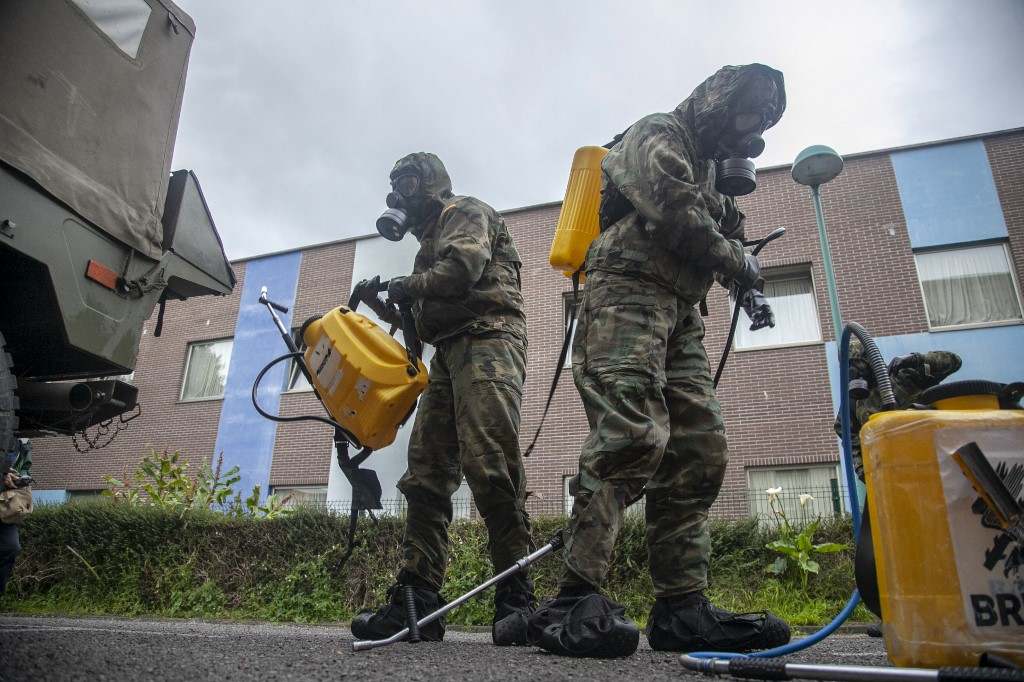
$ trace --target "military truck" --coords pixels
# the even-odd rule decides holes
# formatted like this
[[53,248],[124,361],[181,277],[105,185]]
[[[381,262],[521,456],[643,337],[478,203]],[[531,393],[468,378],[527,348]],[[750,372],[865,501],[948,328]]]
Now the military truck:
[[0,453],[12,449],[18,437],[80,433],[94,425],[107,425],[114,419],[125,421],[138,411],[137,388],[118,377],[133,373],[144,325],[159,305],[154,333],[160,334],[165,303],[195,296],[230,294],[236,281],[196,177],[190,170],[169,173],[189,54],[195,31],[193,20],[170,0],[3,0],[0,9]]

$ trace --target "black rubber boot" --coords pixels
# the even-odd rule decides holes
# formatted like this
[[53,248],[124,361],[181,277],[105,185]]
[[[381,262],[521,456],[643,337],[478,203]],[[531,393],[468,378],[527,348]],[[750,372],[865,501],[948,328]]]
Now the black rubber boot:
[[679,597],[657,599],[650,615],[647,636],[653,650],[687,652],[707,650],[729,652],[743,652],[752,650],[773,648],[788,643],[790,639],[790,628],[784,621],[767,612],[738,614],[718,608],[711,604],[702,593],[697,592]]
[[524,645],[529,644],[527,635],[528,619],[536,607],[533,582],[529,577],[519,573],[504,580],[497,586],[494,599],[495,607],[495,615],[492,624],[492,642],[499,646]]
[[591,587],[563,588],[559,595],[542,603],[528,620],[528,636],[530,643],[552,653],[577,657],[612,658],[629,656],[635,652],[639,642],[639,628],[625,616],[624,608],[603,596]]
[[[354,618],[351,624],[351,632],[357,639],[368,640],[384,639],[409,626],[409,612],[406,597],[407,587],[411,588],[417,621],[444,605],[437,592],[421,587],[404,585],[397,583],[387,590],[388,602],[375,611],[363,611]],[[419,629],[419,638],[424,641],[442,641],[445,633],[444,619],[442,618]]]

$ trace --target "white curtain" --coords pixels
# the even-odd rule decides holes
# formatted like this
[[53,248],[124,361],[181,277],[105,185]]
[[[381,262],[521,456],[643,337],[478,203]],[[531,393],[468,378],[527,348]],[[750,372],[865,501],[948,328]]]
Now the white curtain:
[[936,327],[995,322],[1021,319],[1021,309],[1010,271],[1005,245],[994,244],[985,246],[916,254],[918,272],[923,288],[930,325]]
[[223,396],[233,343],[231,340],[199,344],[192,346],[182,398],[186,399],[214,398]]
[[817,341],[821,339],[821,334],[811,281],[808,275],[766,280],[764,293],[774,313],[776,326],[762,329],[753,332],[749,330],[750,321],[741,310],[735,340],[735,348],[739,349],[792,344],[796,343]]

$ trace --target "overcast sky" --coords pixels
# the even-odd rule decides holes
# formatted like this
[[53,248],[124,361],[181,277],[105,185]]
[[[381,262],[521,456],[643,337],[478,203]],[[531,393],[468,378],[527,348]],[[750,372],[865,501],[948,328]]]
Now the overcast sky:
[[371,233],[389,187],[387,176],[396,159],[411,151],[433,151],[445,162],[457,193],[475,195],[500,210],[562,199],[572,152],[581,145],[602,144],[637,119],[651,112],[670,110],[721,65],[760,61],[784,71],[789,105],[781,122],[766,134],[767,148],[758,165],[789,163],[807,144],[828,144],[843,154],[1024,126],[1024,2],[1016,0],[881,2],[696,2],[508,1],[478,2],[177,0],[197,24],[172,168],[191,168],[198,174],[230,259]]

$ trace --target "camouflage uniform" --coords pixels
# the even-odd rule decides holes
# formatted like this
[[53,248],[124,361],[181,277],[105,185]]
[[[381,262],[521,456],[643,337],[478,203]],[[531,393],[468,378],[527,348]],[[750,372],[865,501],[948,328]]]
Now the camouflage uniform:
[[573,373],[592,428],[581,453],[579,484],[572,513],[571,536],[564,554],[563,589],[583,582],[599,586],[605,578],[626,505],[646,490],[647,539],[655,594],[660,598],[680,595],[706,588],[709,545],[706,516],[721,486],[728,457],[724,426],[703,344],[704,326],[695,308],[715,279],[726,285],[744,267],[743,216],[732,199],[715,191],[714,147],[733,113],[729,107],[754,77],[766,77],[776,84],[772,124],[785,109],[781,73],[760,65],[721,68],[672,112],[655,114],[639,120],[614,144],[603,163],[602,232],[590,247],[586,262],[586,289],[573,350]]
[[447,529],[453,514],[451,497],[465,476],[489,531],[489,547],[495,570],[503,569],[529,552],[529,524],[525,506],[525,474],[519,447],[520,401],[525,376],[526,328],[519,272],[521,261],[503,220],[491,207],[474,198],[453,196],[447,173],[435,155],[419,153],[402,158],[395,169],[415,165],[433,205],[428,218],[413,229],[420,241],[413,274],[404,279],[407,292],[413,297],[417,328],[422,340],[435,346],[428,386],[420,400],[408,450],[408,469],[398,484],[409,505],[403,548],[405,578],[415,576],[422,585],[439,591],[444,578],[448,548]]
[[[898,409],[904,409],[916,402],[923,391],[938,384],[961,368],[962,360],[957,354],[946,351],[933,351],[920,354],[916,353],[894,359],[889,368],[889,373]],[[869,381],[870,389],[867,397],[850,403],[852,454],[855,472],[860,480],[864,481],[863,461],[859,434],[861,428],[871,416],[881,410],[881,397],[872,377],[870,365],[863,355],[863,349],[858,339],[850,339],[850,362],[851,374]],[[841,418],[837,415],[834,425],[836,435],[842,436]]]

